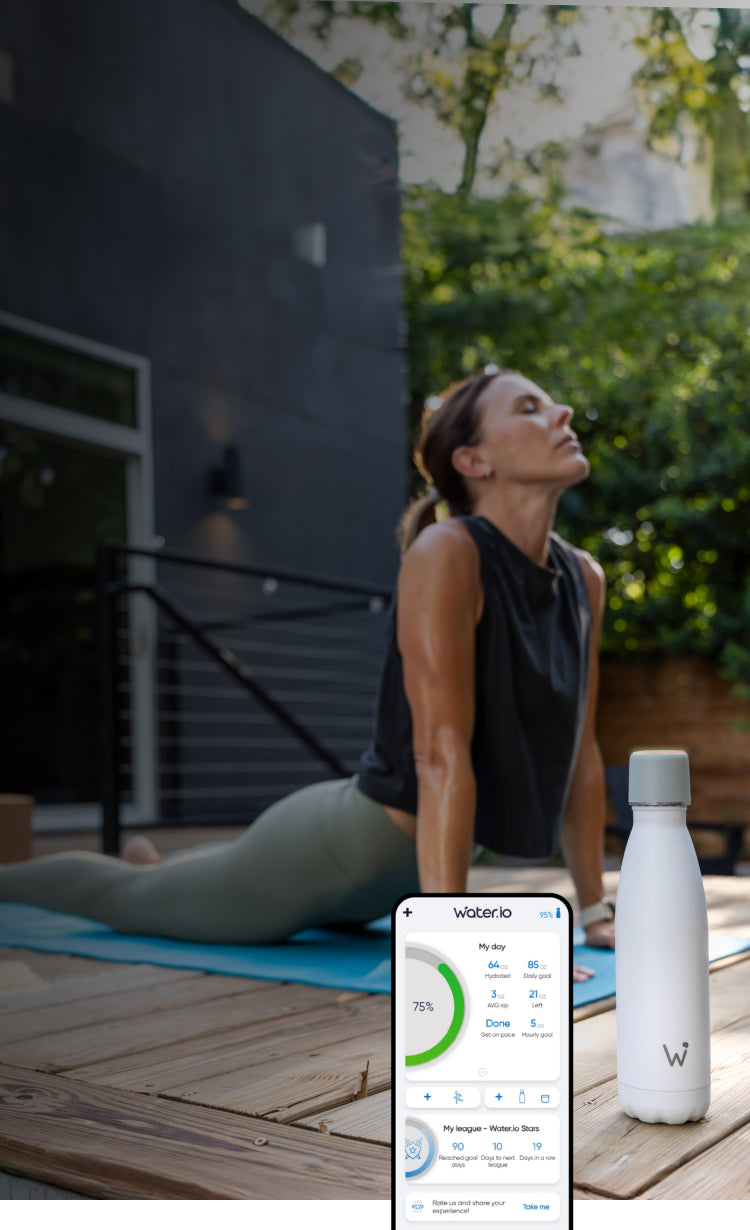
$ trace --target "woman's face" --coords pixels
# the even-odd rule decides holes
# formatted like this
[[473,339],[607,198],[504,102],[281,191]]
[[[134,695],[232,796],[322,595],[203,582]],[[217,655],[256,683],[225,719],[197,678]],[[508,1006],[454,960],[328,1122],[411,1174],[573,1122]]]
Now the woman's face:
[[500,480],[534,483],[549,483],[564,490],[588,476],[590,467],[571,425],[572,407],[554,402],[549,395],[531,380],[521,375],[500,374],[488,385],[480,397],[481,429],[480,441],[472,450],[486,470],[476,477],[493,477]]

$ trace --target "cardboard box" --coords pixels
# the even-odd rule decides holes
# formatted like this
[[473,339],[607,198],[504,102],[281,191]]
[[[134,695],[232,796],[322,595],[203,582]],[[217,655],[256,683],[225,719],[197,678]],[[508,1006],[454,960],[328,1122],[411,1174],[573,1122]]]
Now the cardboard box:
[[34,799],[27,795],[0,794],[0,864],[24,861],[32,858],[32,827],[31,822],[34,803]]

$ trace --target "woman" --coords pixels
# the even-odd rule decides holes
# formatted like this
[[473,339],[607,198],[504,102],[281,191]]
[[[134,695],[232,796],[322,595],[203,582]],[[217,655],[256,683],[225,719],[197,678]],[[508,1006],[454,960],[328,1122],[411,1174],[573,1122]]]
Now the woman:
[[[127,862],[92,854],[57,855],[0,870],[0,900],[15,900],[90,917],[127,931],[214,942],[272,942],[315,924],[367,921],[387,912],[404,892],[464,892],[474,841],[503,853],[534,857],[553,855],[560,839],[577,890],[588,943],[602,947],[613,944],[612,909],[602,902],[603,768],[594,733],[598,646],[604,595],[603,571],[585,552],[576,551],[552,533],[561,492],[585,478],[590,470],[571,425],[572,412],[519,373],[490,369],[455,386],[426,423],[420,448],[422,469],[434,485],[433,493],[407,512],[404,527],[405,550],[371,746],[362,758],[358,778],[308,787],[273,805],[235,842],[196,849],[163,861],[143,839],[126,850]],[[437,523],[436,506],[443,500],[452,515]]]

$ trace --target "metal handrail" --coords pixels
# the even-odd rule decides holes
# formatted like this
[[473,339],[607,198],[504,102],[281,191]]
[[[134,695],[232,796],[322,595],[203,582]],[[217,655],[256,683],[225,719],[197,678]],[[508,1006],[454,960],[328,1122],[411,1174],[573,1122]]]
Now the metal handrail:
[[151,558],[157,560],[192,565],[250,576],[276,579],[289,582],[309,585],[319,589],[327,589],[390,600],[392,593],[387,588],[356,583],[347,580],[302,573],[258,565],[250,565],[187,553],[135,546],[114,541],[103,541],[99,546],[99,550],[125,555]]
[[120,593],[131,593],[140,592],[148,595],[165,614],[239,684],[243,687],[305,746],[339,777],[348,776],[347,770],[336,757],[327,751],[323,745],[258,683],[230,650],[223,648],[178,606],[159,586],[144,584],[128,584],[117,586]]
[[253,577],[271,578],[303,585],[389,601],[392,594],[383,588],[282,570],[222,561],[187,553],[149,549],[116,542],[101,542],[98,547],[97,570],[99,614],[100,688],[99,758],[102,817],[102,847],[105,853],[118,854],[120,845],[120,816],[118,786],[120,769],[117,721],[116,644],[117,640],[116,605],[118,598],[127,594],[141,593],[152,600],[156,606],[212,660],[263,707],[296,739],[337,777],[349,777],[349,770],[322,743],[257,681],[231,650],[221,646],[207,630],[191,617],[157,584],[121,580],[116,575],[116,557],[137,556],[167,562],[220,570]]

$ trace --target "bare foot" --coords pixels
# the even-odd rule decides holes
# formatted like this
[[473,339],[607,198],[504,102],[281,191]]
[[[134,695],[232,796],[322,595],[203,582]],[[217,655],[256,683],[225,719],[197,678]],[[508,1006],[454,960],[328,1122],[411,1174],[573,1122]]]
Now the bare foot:
[[160,863],[163,857],[150,839],[142,835],[137,835],[127,839],[122,850],[122,859],[136,865],[147,865]]
[[583,982],[594,976],[595,976],[595,971],[588,967],[573,965],[573,982]]

